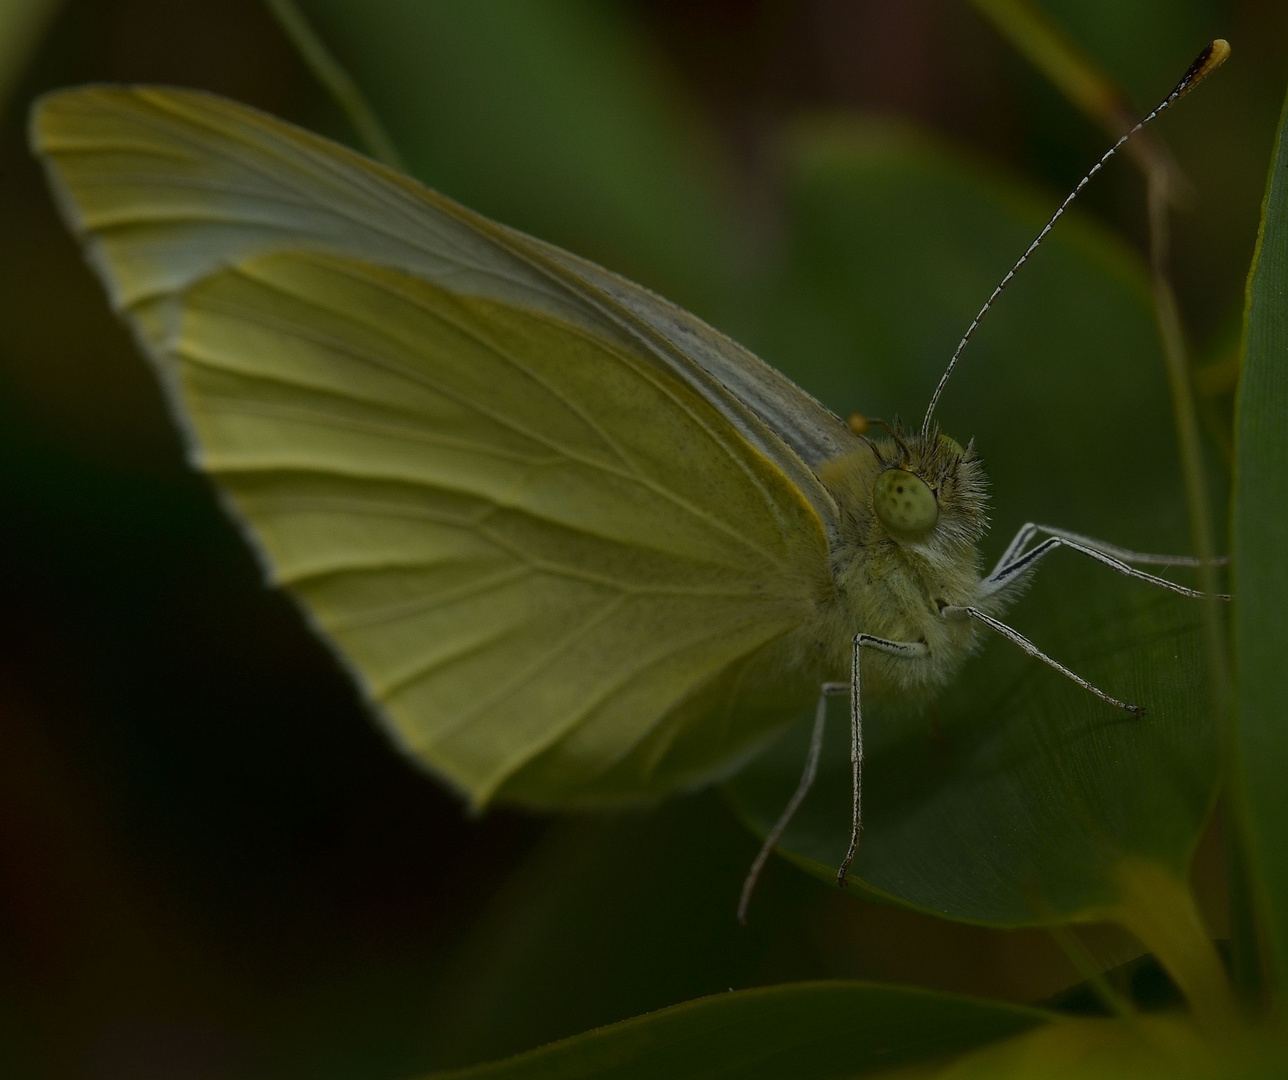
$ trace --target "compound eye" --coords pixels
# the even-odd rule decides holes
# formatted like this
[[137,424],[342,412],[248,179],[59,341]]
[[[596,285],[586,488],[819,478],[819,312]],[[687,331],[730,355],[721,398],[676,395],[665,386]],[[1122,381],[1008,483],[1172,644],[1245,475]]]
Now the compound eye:
[[880,522],[896,538],[913,540],[922,537],[934,527],[938,518],[938,505],[935,495],[924,481],[913,473],[899,469],[889,469],[878,476],[873,489],[873,507]]

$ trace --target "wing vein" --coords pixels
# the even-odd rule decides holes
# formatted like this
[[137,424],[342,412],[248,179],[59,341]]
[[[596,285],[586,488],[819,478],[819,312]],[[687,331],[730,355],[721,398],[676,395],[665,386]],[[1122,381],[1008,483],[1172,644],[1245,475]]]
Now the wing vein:
[[[567,649],[590,633],[609,618],[624,605],[626,597],[620,595],[608,599],[597,612],[566,633],[539,657],[494,686],[492,694],[481,697],[455,717],[446,726],[435,733],[436,742],[454,733],[484,710],[501,701],[517,686],[521,685],[555,660]],[[380,689],[378,699],[388,705],[388,699],[425,678],[445,664],[473,652],[496,645],[508,632],[502,631],[490,638],[476,644],[467,652],[436,658],[406,673]]]
[[[518,423],[512,418],[490,409],[429,377],[388,361],[378,356],[332,340],[331,347],[352,359],[406,379],[447,398],[455,403],[561,455],[567,460],[640,485],[708,526],[734,540],[773,565],[779,565],[781,558],[766,550],[743,533],[657,482],[633,472],[611,467],[607,462],[588,457],[572,450],[553,439]],[[280,374],[249,373],[216,357],[197,354],[189,348],[178,348],[173,351],[185,362],[249,380],[256,380],[344,399],[333,391],[320,391],[309,383]],[[321,427],[340,428],[336,418],[317,414],[312,421]],[[307,340],[316,336],[308,331],[301,331],[300,336]],[[239,313],[239,318],[250,321],[251,315]],[[237,407],[251,411],[251,406],[239,403]],[[257,405],[253,408],[269,410],[270,406]],[[389,408],[382,404],[374,407]]]
[[[425,377],[421,384],[439,392],[526,437],[540,441],[572,460],[598,468],[624,479],[633,479],[710,526],[738,540],[771,563],[777,563],[779,559],[753,542],[741,532],[633,468],[629,473],[610,469],[604,463],[586,458],[550,439],[519,425],[511,418],[488,410]],[[569,329],[604,351],[665,394],[745,475],[752,478],[766,505],[778,520],[778,509],[771,496],[747,465],[686,402],[680,400],[659,376],[661,372],[653,367],[639,368],[603,338],[590,338],[582,328],[561,322],[561,329]],[[355,279],[380,288],[470,337],[502,360],[511,362],[569,408],[616,449],[616,442],[605,435],[598,425],[585,416],[580,409],[531,372],[525,365],[510,357],[494,342],[444,313],[430,307],[419,298],[384,281],[357,275],[349,265],[336,268]],[[358,325],[405,348],[410,344],[388,335],[387,329],[350,311],[347,316]],[[270,286],[299,301],[318,306],[308,299],[270,282]],[[416,381],[416,372],[398,370],[403,366],[395,364],[384,369]],[[360,357],[354,359],[362,359],[379,364],[368,355]],[[786,540],[786,530],[780,528],[780,532]]]
[[[633,583],[604,574],[597,574],[583,566],[562,563],[540,558],[487,525],[487,518],[502,510],[546,523],[561,525],[533,512],[490,504],[481,514],[466,518],[435,512],[427,508],[394,507],[372,503],[361,505],[355,503],[336,512],[398,518],[407,521],[425,521],[476,534],[535,570],[614,588],[640,595],[702,596],[747,600],[751,588],[729,589]],[[316,570],[277,576],[277,583],[294,587],[303,583],[336,575],[403,569],[426,568],[441,564],[441,560],[383,559],[369,563],[338,563]],[[267,500],[257,499],[260,506],[275,506],[286,510],[332,510],[336,504],[325,499],[311,503],[302,499],[279,499]],[[656,552],[669,558],[679,559],[694,568],[709,567],[714,571],[729,571],[727,565],[693,556],[677,556],[667,551],[632,542],[630,546]],[[764,590],[757,595],[770,599],[799,599],[798,594],[785,590],[781,593]],[[582,531],[584,535],[620,547],[624,544],[618,539]]]
[[[535,752],[527,760],[546,750],[578,728],[590,714],[633,681],[665,663],[684,650],[693,650],[706,643],[725,638],[738,627],[724,624],[709,634],[679,642],[674,646],[644,657],[638,664],[620,672],[616,680],[594,696],[582,706]],[[731,658],[719,668],[709,673],[658,713],[654,723],[642,732],[619,752],[604,760],[597,774],[606,771],[629,755],[654,730],[659,722],[690,698],[712,679],[716,678],[732,664],[737,663],[783,631],[778,627],[753,644],[748,644],[746,652]],[[754,625],[750,620],[746,620],[746,625]]]
[[507,585],[534,575],[532,567],[519,566],[503,570],[478,580],[435,592],[430,595],[396,602],[349,613],[346,617],[323,620],[327,630],[339,632],[373,628],[399,622],[437,606],[474,598],[500,586]]

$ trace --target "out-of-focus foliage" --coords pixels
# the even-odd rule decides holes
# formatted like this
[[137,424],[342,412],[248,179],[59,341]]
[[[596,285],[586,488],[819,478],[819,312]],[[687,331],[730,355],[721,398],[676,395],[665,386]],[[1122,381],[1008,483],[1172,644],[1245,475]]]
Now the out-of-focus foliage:
[[683,92],[668,79],[661,60],[619,9],[567,0],[520,6],[497,0],[458,5],[392,0],[376,5],[349,0],[314,0],[303,5],[326,40],[339,43],[354,75],[385,122],[412,174],[485,214],[541,237],[562,236],[565,247],[601,261],[629,254],[630,265],[615,267],[630,277],[661,286],[686,306],[713,304],[730,283],[738,253],[722,155]]
[[4,106],[8,94],[35,50],[43,32],[59,7],[61,0],[8,0],[0,9],[0,109]]
[[[150,375],[57,221],[21,130],[27,105],[38,91],[89,80],[178,83],[224,93],[343,140],[353,133],[257,0],[68,0],[42,39],[2,36],[15,55],[0,152],[0,816],[0,1070],[22,1076],[401,1077],[493,1058],[718,991],[824,978],[870,978],[1033,1004],[1141,951],[1119,931],[1092,926],[1061,947],[1034,930],[986,930],[845,897],[780,859],[771,864],[745,933],[732,920],[737,890],[756,843],[715,796],[679,801],[657,814],[556,824],[499,812],[477,821],[397,757],[367,721],[350,687],[286,601],[267,590],[204,482],[187,472]],[[956,0],[432,5],[311,0],[300,5],[369,96],[417,176],[469,205],[633,276],[714,320],[841,409],[915,417],[957,335],[1038,220],[1103,149],[1104,135]],[[995,555],[1009,529],[1029,517],[1147,546],[1185,544],[1158,359],[1133,263],[1086,226],[1068,221],[991,317],[943,404],[951,433],[977,437],[995,483]],[[1175,224],[1174,273],[1199,362],[1224,358],[1236,333],[1288,63],[1288,14],[1278,2],[1043,0],[1044,9],[1145,107],[1168,88],[1204,41],[1220,33],[1236,47],[1230,64],[1158,127],[1196,193]],[[1068,557],[1050,566],[1015,618],[1048,648],[1110,683],[1125,675],[1120,648],[1175,652],[1166,635],[1132,638],[1119,616],[1165,628],[1173,608]],[[1139,800],[1169,777],[1179,794],[1129,830],[1178,868],[1210,781],[1185,727],[1165,730],[1163,709],[1140,731],[1070,716],[1067,737],[1167,761],[1123,762],[1145,778]],[[916,146],[958,143],[988,168],[920,149],[915,176],[846,147],[813,158],[800,152],[801,117],[878,112],[930,131]],[[937,767],[974,747],[976,766],[1007,744],[1063,761],[1050,742],[1062,712],[1027,733],[959,717],[947,699],[910,737]],[[1258,481],[1244,522],[1274,536],[1274,402],[1250,375],[1241,399],[1240,478]],[[1140,176],[1122,162],[1087,192],[1082,213],[1139,247],[1146,237]],[[952,1066],[974,1076],[1031,1075],[1083,1032],[1059,1025]],[[991,645],[964,678],[964,694],[1038,693],[1049,677]],[[1209,834],[1191,874],[1214,936],[1225,936],[1221,845]],[[1279,632],[1269,560],[1238,571],[1259,602],[1239,611],[1240,627]],[[1148,962],[1109,975],[1116,992],[1144,1005],[1163,978]],[[822,789],[809,815],[827,844],[844,822]],[[1274,653],[1240,675],[1274,695]],[[1143,669],[1112,691],[1167,698]],[[915,759],[885,778],[920,777],[908,795],[935,790]],[[1217,379],[1205,406],[1228,425],[1230,403]],[[1267,777],[1282,771],[1273,740],[1254,750]],[[904,840],[903,867],[941,857]],[[873,814],[881,814],[881,757],[873,750]],[[1092,791],[1119,778],[1070,777],[1072,791]],[[1259,559],[1274,549],[1244,529]],[[1264,248],[1258,282],[1273,291]],[[895,737],[874,713],[873,738]]]
[[802,982],[707,997],[544,1047],[509,1060],[449,1074],[452,1080],[520,1080],[538,1077],[587,1077],[609,1075],[626,1080],[648,1080],[655,1077],[735,1076],[747,1080],[774,1080],[785,1075],[804,1080],[852,1077],[961,1051],[1021,1031],[1047,1019],[1041,1012],[899,988],[840,982]]

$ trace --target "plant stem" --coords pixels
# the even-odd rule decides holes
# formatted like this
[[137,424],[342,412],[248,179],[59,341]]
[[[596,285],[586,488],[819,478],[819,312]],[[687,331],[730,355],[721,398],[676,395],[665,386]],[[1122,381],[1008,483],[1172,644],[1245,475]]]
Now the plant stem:
[[[1113,140],[1134,126],[1140,116],[1123,89],[1045,10],[1031,0],[970,0],[973,7],[995,27],[1074,107],[1099,125]],[[1170,201],[1184,198],[1190,186],[1164,145],[1148,130],[1135,134],[1124,151],[1136,161],[1145,176],[1161,178]]]
[[351,123],[364,149],[374,158],[393,169],[405,171],[404,163],[395,145],[356,83],[323,42],[294,0],[264,0],[267,7],[289,38],[313,74],[336,101]]
[[1121,900],[1106,915],[1130,932],[1155,956],[1186,997],[1196,1022],[1209,1033],[1227,1032],[1239,1022],[1235,1002],[1222,962],[1203,924],[1188,884],[1161,864],[1135,858],[1122,863],[1116,875],[1122,891]]
[[1165,183],[1151,175],[1149,186],[1150,247],[1151,278],[1156,312],[1171,394],[1192,547],[1201,564],[1198,573],[1200,587],[1208,596],[1204,603],[1204,631],[1215,717],[1223,720],[1227,714],[1229,678],[1225,644],[1225,629],[1219,606],[1211,509],[1203,463],[1198,421],[1189,369],[1188,353],[1177,301],[1167,271],[1169,245]]

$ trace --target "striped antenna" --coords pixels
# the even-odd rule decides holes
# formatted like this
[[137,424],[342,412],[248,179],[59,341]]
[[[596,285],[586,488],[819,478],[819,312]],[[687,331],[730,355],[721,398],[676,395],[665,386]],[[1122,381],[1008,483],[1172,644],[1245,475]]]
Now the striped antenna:
[[955,350],[931,398],[921,429],[922,439],[928,438],[935,408],[964,348],[1000,295],[1048,234],[1073,201],[1109,160],[1127,141],[1193,89],[1227,59],[1230,53],[1230,45],[1223,39],[1217,39],[1201,52],[1171,93],[1138,123],[1118,139],[1114,144],[1092,167],[1064,200],[1033,241],[997,286],[973,320]]

